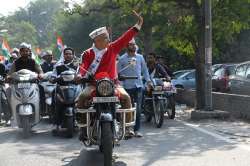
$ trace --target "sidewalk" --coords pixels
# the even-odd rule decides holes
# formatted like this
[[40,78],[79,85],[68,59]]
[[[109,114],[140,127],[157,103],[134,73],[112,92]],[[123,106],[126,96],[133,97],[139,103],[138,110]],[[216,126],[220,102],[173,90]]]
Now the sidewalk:
[[191,113],[193,109],[194,108],[186,107],[186,105],[178,105],[176,108],[177,116],[175,117],[179,120],[201,126],[201,127],[211,131],[216,132],[216,133],[226,137],[226,138],[230,139],[244,143],[250,144],[250,122],[242,119],[236,119],[231,117],[227,119],[204,119],[197,121],[191,120]]

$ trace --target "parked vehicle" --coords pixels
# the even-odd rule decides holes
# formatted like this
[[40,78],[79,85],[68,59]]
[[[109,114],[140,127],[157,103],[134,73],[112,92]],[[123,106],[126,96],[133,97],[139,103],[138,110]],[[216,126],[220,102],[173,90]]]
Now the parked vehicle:
[[246,62],[239,64],[236,66],[234,75],[232,75],[229,79],[229,91],[230,93],[246,95],[250,95],[250,61]]
[[212,77],[212,87],[214,91],[221,92],[227,92],[229,91],[229,87],[228,84],[229,82],[229,78],[233,73],[234,75],[234,71],[236,66],[235,64],[223,64],[221,65],[220,66],[220,67],[216,69]]
[[163,125],[164,119],[164,114],[167,112],[170,119],[174,119],[175,117],[175,105],[174,94],[176,93],[176,89],[175,88],[170,82],[166,82],[166,78],[154,78],[153,80],[152,78],[153,85],[153,89],[149,92],[145,94],[144,101],[144,112],[143,112],[145,116],[147,121],[150,122],[153,116],[154,120],[154,123],[157,128],[159,128]]
[[14,126],[16,123],[18,127],[23,129],[23,136],[26,138],[30,136],[32,126],[36,125],[40,120],[40,98],[39,93],[38,82],[37,77],[39,76],[35,73],[26,69],[23,69],[16,72],[11,75],[11,93],[10,102],[12,113]]
[[60,124],[62,128],[66,128],[67,129],[66,133],[69,138],[73,137],[75,124],[75,114],[76,110],[75,106],[76,100],[79,95],[81,91],[81,87],[75,83],[74,79],[75,77],[75,71],[69,70],[63,72],[54,80],[57,84],[55,95],[55,102],[57,107],[56,109],[62,111],[57,113],[56,117],[60,117],[61,124]]
[[218,69],[224,64],[215,64],[213,65],[212,66],[212,73],[215,73],[217,69]]
[[171,81],[173,85],[177,88],[186,89],[194,89],[196,88],[195,75],[195,70],[191,70],[187,72],[186,72],[178,77],[179,78],[173,79],[171,80],[173,81]]
[[173,75],[173,79],[176,79],[180,76],[187,72],[191,71],[191,69],[186,69],[188,70],[179,70],[174,72]]

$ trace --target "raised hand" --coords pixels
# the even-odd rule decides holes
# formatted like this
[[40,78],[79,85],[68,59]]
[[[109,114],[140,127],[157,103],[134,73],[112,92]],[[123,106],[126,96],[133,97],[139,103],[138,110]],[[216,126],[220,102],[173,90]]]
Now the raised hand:
[[140,27],[142,26],[143,22],[143,17],[134,10],[132,11],[133,13],[138,19],[137,25]]

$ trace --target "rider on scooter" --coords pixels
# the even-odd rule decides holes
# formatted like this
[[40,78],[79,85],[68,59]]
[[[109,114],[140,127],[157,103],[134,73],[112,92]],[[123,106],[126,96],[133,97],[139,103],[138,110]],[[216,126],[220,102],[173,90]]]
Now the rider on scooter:
[[19,50],[20,52],[20,57],[16,60],[14,61],[8,74],[10,74],[9,75],[22,69],[27,69],[33,72],[35,72],[37,73],[39,78],[42,78],[43,76],[43,72],[40,66],[40,65],[37,64],[33,58],[32,60],[31,53],[31,45],[26,43],[21,43]]
[[[40,66],[40,65],[37,64],[34,59],[32,59],[31,45],[23,42],[22,44],[21,42],[19,49],[20,57],[14,61],[9,71],[7,76],[6,81],[9,82],[11,78],[11,74],[12,74],[15,72],[17,72],[23,69],[25,69],[29,70],[38,74],[38,79],[42,79],[43,77],[43,72]],[[10,100],[11,93],[11,89],[9,86],[6,91],[7,99]],[[40,90],[40,87],[39,88]]]
[[48,50],[42,53],[42,56],[41,56],[44,61],[41,65],[43,72],[46,73],[50,71],[54,71],[53,70],[55,63],[54,61],[53,63],[53,55],[51,50]]
[[[63,72],[69,70],[77,71],[78,65],[75,61],[74,59],[75,55],[75,51],[72,48],[68,47],[63,50],[63,59],[55,65],[52,76],[55,77],[50,80],[53,83],[55,83],[55,79],[54,78],[58,76]],[[57,126],[52,132],[53,132],[53,134],[57,135],[60,130],[60,126],[62,122],[62,118],[61,105],[59,102],[55,102],[55,98],[54,97],[53,101],[55,104],[55,113],[56,115],[55,122]]]

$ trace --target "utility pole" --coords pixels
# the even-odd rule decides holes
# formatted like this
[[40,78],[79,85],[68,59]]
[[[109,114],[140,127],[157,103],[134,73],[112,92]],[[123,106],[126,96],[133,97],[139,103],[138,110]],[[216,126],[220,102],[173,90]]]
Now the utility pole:
[[212,111],[212,23],[211,4],[211,0],[203,0],[204,5],[205,23],[205,27],[204,25],[205,31],[205,92],[205,111]]

